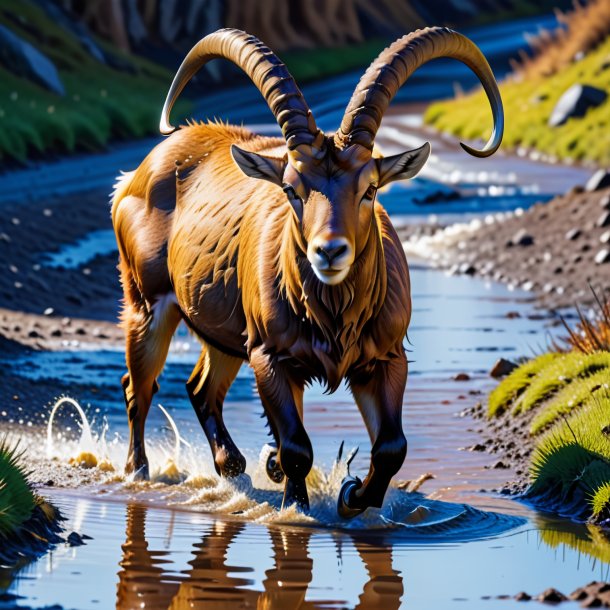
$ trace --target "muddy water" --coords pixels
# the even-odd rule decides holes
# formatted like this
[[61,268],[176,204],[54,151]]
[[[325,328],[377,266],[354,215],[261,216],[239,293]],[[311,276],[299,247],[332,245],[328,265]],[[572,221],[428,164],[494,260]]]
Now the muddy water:
[[[494,456],[462,450],[478,442],[477,423],[459,415],[493,385],[486,372],[495,358],[533,354],[547,344],[555,330],[534,309],[528,295],[473,279],[451,277],[414,265],[412,276],[415,309],[409,334],[411,371],[403,408],[410,453],[397,479],[408,480],[429,472],[435,476],[416,494],[392,488],[382,509],[345,524],[336,515],[335,502],[346,461],[335,462],[339,446],[360,447],[351,472],[365,474],[370,446],[361,419],[346,388],[329,397],[316,386],[306,394],[305,419],[315,450],[315,468],[310,484],[312,514],[307,518],[290,511],[279,512],[281,489],[266,480],[258,454],[268,439],[250,371],[244,366],[226,402],[226,423],[248,460],[247,474],[230,484],[215,477],[206,444],[185,394],[183,385],[197,356],[196,345],[183,333],[174,343],[158,397],[175,422],[182,441],[177,455],[175,435],[160,408],[152,408],[147,432],[154,480],[149,484],[134,484],[119,472],[126,454],[126,424],[118,383],[124,365],[120,351],[45,352],[23,356],[6,363],[11,375],[26,377],[34,383],[62,379],[85,410],[94,432],[93,448],[80,442],[79,419],[67,405],[57,411],[50,459],[45,453],[44,422],[48,420],[50,395],[42,397],[36,414],[8,412],[4,419],[21,428],[35,477],[42,482],[53,480],[54,488],[42,487],[69,517],[65,528],[94,537],[80,548],[61,547],[23,572],[10,588],[32,606],[57,603],[67,608],[118,608],[278,607],[395,607],[408,602],[419,608],[462,606],[473,608],[507,607],[515,603],[496,598],[526,590],[533,595],[552,585],[567,592],[595,578],[607,578],[610,552],[591,530],[545,519],[523,505],[493,493],[512,473],[491,468]],[[83,450],[92,450],[108,470],[85,470],[68,465],[68,460]],[[471,375],[467,383],[452,380],[461,371]]]

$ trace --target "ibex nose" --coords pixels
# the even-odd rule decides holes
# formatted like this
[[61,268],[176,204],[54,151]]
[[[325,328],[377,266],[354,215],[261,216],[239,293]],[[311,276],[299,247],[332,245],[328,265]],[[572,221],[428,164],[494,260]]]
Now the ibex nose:
[[344,238],[336,238],[326,241],[319,241],[312,246],[321,268],[330,268],[334,267],[339,268],[343,267],[348,260],[351,264],[351,247],[348,241]]
[[339,257],[343,254],[348,250],[348,245],[344,243],[337,244],[336,241],[331,241],[326,244],[317,246],[316,251],[317,254],[326,258],[330,264],[334,259]]

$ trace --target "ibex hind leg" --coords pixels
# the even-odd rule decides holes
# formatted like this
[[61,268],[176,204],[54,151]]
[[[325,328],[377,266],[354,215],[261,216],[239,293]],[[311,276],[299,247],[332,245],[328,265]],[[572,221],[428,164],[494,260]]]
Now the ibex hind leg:
[[227,355],[213,347],[206,344],[203,348],[199,359],[186,386],[189,397],[212,450],[216,471],[223,476],[228,477],[237,476],[245,471],[246,460],[235,444],[225,426],[222,411],[225,397],[239,370],[243,361],[239,358]]
[[138,292],[128,271],[123,269],[123,282],[125,293],[125,306],[123,314],[123,324],[126,334],[126,361],[128,372],[121,378],[129,423],[130,435],[129,451],[125,471],[139,479],[147,479],[149,475],[148,461],[146,455],[144,439],[145,423],[154,393],[158,390],[157,378],[163,369],[172,337],[181,319],[179,310],[174,301],[166,295],[158,296],[153,304],[147,304]]

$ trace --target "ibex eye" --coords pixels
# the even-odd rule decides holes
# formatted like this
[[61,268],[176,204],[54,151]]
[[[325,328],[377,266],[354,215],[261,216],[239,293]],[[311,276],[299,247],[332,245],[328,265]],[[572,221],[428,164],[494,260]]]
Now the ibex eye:
[[363,197],[363,200],[368,201],[372,201],[374,198],[377,190],[376,186],[371,184],[368,188]]

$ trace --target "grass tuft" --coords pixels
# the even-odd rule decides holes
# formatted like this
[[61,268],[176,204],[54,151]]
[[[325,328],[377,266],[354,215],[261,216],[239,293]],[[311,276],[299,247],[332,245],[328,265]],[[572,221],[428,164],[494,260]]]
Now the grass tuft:
[[562,317],[562,321],[569,335],[564,340],[570,347],[583,353],[588,354],[598,351],[610,351],[610,300],[604,300],[603,295],[598,295],[595,290],[591,288],[597,307],[594,318],[591,320],[584,315],[577,305],[577,309],[579,320],[575,329],[571,329]]
[[31,489],[27,480],[27,475],[20,462],[22,454],[18,452],[18,446],[10,447],[6,438],[0,441],[0,539],[9,535],[17,530],[32,514],[37,502],[36,497]]
[[610,372],[609,368],[604,368],[584,378],[578,378],[574,380],[554,395],[539,411],[532,421],[529,432],[533,435],[539,434],[561,417],[568,415],[575,409],[583,405],[599,392],[610,391]]
[[606,490],[610,485],[610,393],[605,392],[602,396],[598,396],[568,418],[558,422],[549,432],[540,439],[532,457],[531,470],[533,481],[528,494],[556,507],[568,508],[572,514],[586,518],[598,519],[607,514],[610,507],[607,500],[610,496]]
[[523,364],[506,377],[491,393],[489,397],[488,410],[488,416],[493,417],[497,416],[504,412],[512,403],[525,389],[530,384],[532,379],[551,363],[560,356],[552,351],[551,353],[543,354]]
[[602,352],[588,355],[577,352],[571,352],[565,354],[561,354],[537,374],[515,403],[513,409],[514,414],[526,412],[546,400],[558,391],[572,383],[572,381],[592,374],[605,369],[610,376],[610,353]]
[[610,482],[604,482],[594,493],[591,501],[593,516],[596,520],[601,520],[610,518]]

